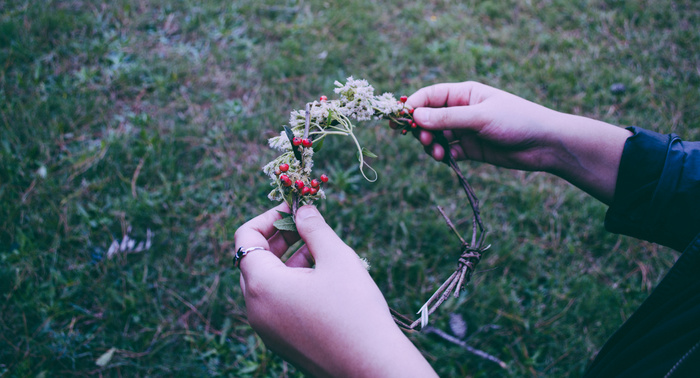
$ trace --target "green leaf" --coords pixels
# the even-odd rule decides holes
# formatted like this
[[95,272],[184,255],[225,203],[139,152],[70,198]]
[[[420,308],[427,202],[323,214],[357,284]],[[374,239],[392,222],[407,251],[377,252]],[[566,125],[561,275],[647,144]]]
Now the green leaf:
[[[286,125],[284,125],[284,129],[287,136],[291,144],[294,138],[294,134],[290,127]],[[294,154],[296,159],[300,162],[302,162],[302,158],[301,153],[297,147],[296,149],[292,143],[292,150]]]
[[290,231],[295,232],[297,231],[295,222],[294,221],[293,217],[289,216],[291,217],[285,217],[274,222],[273,224],[278,230],[285,231]]
[[378,156],[367,149],[368,148],[362,147],[362,154],[370,158],[377,158]]
[[317,152],[322,148],[325,138],[323,138],[318,141],[319,142],[314,143],[313,148],[314,152]]
[[291,144],[292,139],[293,141],[294,136],[293,132],[289,126],[285,125],[283,127],[288,138]]

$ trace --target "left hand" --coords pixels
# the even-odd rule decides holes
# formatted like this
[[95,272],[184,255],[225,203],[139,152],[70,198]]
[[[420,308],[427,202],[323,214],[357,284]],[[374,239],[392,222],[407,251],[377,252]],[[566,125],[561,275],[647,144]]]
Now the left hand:
[[[260,246],[266,250],[253,250],[240,261],[241,283],[250,323],[268,347],[314,376],[379,376],[386,377],[435,376],[434,371],[420,353],[394,323],[385,299],[354,251],[340,240],[314,206],[302,206],[297,213],[297,233],[276,230],[273,222],[281,217],[277,210],[289,212],[287,205],[283,204],[251,220],[237,230],[235,236],[236,248]],[[300,238],[307,242],[284,263],[279,259]]]

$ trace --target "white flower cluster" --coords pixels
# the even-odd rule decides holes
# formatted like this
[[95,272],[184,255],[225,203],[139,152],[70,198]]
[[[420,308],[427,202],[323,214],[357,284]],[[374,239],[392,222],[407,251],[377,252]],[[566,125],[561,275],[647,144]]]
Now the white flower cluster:
[[347,78],[347,82],[343,84],[337,81],[334,84],[338,87],[333,91],[340,95],[340,101],[343,105],[341,112],[344,116],[361,121],[366,121],[373,118],[380,119],[391,114],[399,112],[404,107],[402,103],[396,100],[392,93],[385,93],[380,96],[375,96],[373,87],[365,80],[355,80],[352,76]]
[[353,77],[349,77],[345,85],[337,81],[334,83],[338,87],[333,91],[340,95],[341,99],[344,103],[344,114],[346,117],[360,121],[366,121],[371,119],[375,112],[372,105],[372,100],[374,97],[374,88],[365,80],[354,80]]
[[[333,121],[338,121],[339,118],[353,119],[359,121],[367,121],[373,119],[382,119],[397,114],[404,108],[404,104],[400,102],[390,93],[385,93],[379,96],[374,96],[374,88],[365,80],[357,80],[350,76],[345,84],[336,81],[334,90],[340,97],[334,100],[318,100],[310,103],[310,135],[323,134]],[[306,109],[301,109],[290,112],[289,125],[295,137],[303,137],[306,119]],[[280,151],[291,150],[291,143],[283,130],[280,135],[272,138],[268,142],[270,147]]]
[[396,100],[392,93],[385,93],[380,96],[374,97],[373,106],[378,113],[376,119],[381,119],[383,116],[400,112],[404,108],[404,104]]

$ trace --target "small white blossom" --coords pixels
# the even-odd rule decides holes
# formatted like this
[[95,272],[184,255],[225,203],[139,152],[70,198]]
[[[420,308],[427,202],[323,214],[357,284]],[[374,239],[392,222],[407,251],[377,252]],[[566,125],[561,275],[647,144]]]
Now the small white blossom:
[[371,266],[368,260],[365,258],[360,257],[360,261],[363,267],[368,271],[370,270]]
[[313,156],[314,152],[312,148],[305,148],[303,154],[303,158],[305,163],[304,165],[303,172],[308,176],[310,176],[312,171],[313,163]]
[[262,169],[264,173],[270,177],[270,179],[275,180],[276,178],[275,170],[278,165],[276,160],[274,160],[265,165]]
[[279,187],[275,187],[268,195],[268,198],[272,201],[279,202],[277,201],[282,201],[284,198],[283,193],[282,193],[280,188]]
[[292,146],[287,136],[285,131],[283,130],[279,136],[273,137],[268,140],[268,144],[271,148],[282,151],[290,150]]
[[[292,129],[301,128],[305,127],[305,110],[293,110],[290,115],[289,124]],[[295,136],[297,136],[296,134],[295,132]]]

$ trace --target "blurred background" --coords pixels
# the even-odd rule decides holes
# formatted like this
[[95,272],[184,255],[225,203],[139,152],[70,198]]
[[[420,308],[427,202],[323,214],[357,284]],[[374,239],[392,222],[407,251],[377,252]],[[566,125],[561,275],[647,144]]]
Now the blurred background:
[[[0,9],[0,376],[108,375],[113,376],[302,376],[300,372],[268,350],[247,324],[237,271],[230,266],[234,232],[242,223],[274,205],[265,197],[271,187],[259,168],[276,156],[265,141],[280,131],[291,111],[322,95],[333,97],[333,82],[351,76],[367,79],[377,91],[408,95],[421,87],[440,82],[478,80],[557,110],[696,139],[700,138],[700,4],[695,1],[567,1],[368,1],[153,0],[73,1],[3,0]],[[463,295],[449,300],[431,319],[432,325],[506,362],[505,369],[436,336],[414,332],[409,335],[441,376],[580,376],[605,341],[640,304],[679,255],[661,246],[605,232],[603,222],[606,207],[562,180],[540,173],[517,172],[475,163],[460,164],[479,197],[491,247]],[[465,197],[450,169],[426,156],[417,140],[399,135],[384,123],[362,123],[357,130],[358,139],[379,156],[371,162],[380,175],[377,183],[367,183],[357,170],[352,142],[346,138],[329,139],[317,156],[315,169],[331,176],[327,199],[319,208],[339,235],[372,264],[371,273],[393,309],[413,315],[454,268],[460,245],[434,207],[441,204],[465,236],[471,233],[471,214]]]

